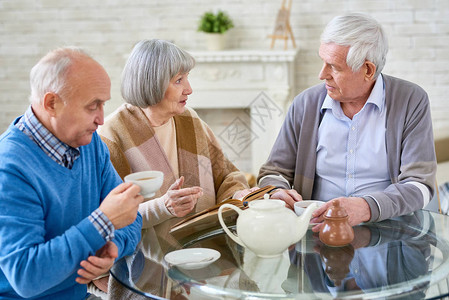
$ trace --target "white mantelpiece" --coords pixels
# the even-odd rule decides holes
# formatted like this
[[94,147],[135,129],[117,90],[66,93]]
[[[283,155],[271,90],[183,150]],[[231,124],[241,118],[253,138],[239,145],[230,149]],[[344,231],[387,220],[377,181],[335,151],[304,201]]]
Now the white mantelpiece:
[[285,115],[286,109],[297,92],[295,85],[294,70],[297,51],[267,51],[245,50],[190,52],[196,60],[196,67],[190,72],[189,79],[194,92],[189,98],[189,106],[198,109],[208,109],[217,110],[218,115],[221,109],[239,108],[249,112],[249,122],[237,117],[229,120],[229,126],[223,131],[218,132],[214,130],[219,139],[221,144],[226,143],[228,147],[233,150],[235,155],[239,155],[245,151],[251,151],[252,164],[249,171],[257,175],[259,168],[266,160],[277,135]]

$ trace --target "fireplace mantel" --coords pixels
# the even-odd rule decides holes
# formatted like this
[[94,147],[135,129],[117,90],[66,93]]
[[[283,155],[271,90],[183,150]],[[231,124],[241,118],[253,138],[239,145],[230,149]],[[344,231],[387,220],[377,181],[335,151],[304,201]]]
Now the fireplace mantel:
[[284,61],[292,62],[294,61],[297,53],[297,51],[271,51],[249,50],[231,50],[227,51],[212,51],[190,52],[195,57],[196,61],[201,63],[210,62],[275,62],[286,62]]
[[[226,143],[237,155],[243,151],[251,151],[252,163],[249,172],[257,174],[261,164],[265,162],[277,135],[285,115],[286,109],[297,92],[295,85],[295,62],[298,51],[242,50],[230,50],[226,51],[213,51],[189,52],[196,59],[196,67],[190,72],[189,79],[194,92],[189,98],[188,105],[196,109],[202,109],[217,110],[218,115],[221,109],[243,109],[248,112],[250,121],[239,120],[229,120],[228,130],[236,132],[242,132],[246,129],[246,137],[230,137],[230,133],[217,132],[212,128],[219,138],[221,143]],[[233,141],[239,144],[232,145]]]
[[189,78],[195,93],[191,96],[191,106],[195,108],[246,108],[260,92],[264,92],[280,104],[291,99],[291,92],[295,90],[294,67],[297,51],[267,51],[245,50],[231,50],[229,51],[214,51],[190,52],[196,60],[196,66],[190,73]]

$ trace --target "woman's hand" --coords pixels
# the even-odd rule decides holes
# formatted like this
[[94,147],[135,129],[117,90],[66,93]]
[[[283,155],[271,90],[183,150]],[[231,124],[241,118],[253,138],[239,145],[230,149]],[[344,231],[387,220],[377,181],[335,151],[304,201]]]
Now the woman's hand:
[[236,199],[242,200],[245,196],[261,188],[257,187],[254,187],[249,189],[240,190],[234,193],[233,198]]
[[179,217],[183,217],[189,213],[193,210],[196,204],[198,199],[203,195],[203,191],[201,187],[182,188],[184,181],[184,177],[182,176],[172,184],[166,193],[162,196],[164,200],[165,205],[172,215]]

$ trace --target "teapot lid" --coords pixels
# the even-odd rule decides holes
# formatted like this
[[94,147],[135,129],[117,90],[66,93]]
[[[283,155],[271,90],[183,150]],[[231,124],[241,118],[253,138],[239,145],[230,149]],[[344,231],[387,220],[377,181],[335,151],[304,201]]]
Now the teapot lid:
[[325,216],[325,217],[330,218],[343,218],[348,216],[346,210],[341,206],[340,205],[340,201],[338,200],[333,200],[332,202],[332,206],[326,211]]

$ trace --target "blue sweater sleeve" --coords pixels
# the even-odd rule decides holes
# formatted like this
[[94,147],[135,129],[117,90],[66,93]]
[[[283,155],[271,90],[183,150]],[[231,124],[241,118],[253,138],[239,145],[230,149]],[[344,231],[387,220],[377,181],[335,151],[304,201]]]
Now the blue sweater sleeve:
[[[136,248],[141,238],[142,218],[139,212],[137,215],[136,220],[131,224],[125,227],[115,231],[115,237],[112,241],[117,245],[119,253],[118,254],[118,258],[128,255],[132,254]],[[102,195],[101,199],[103,199],[107,196],[111,190],[121,183],[123,182],[120,177],[114,168],[110,160],[109,150],[103,142],[99,139],[98,139],[102,146],[101,147],[105,154],[104,168],[102,174],[102,178],[104,181],[102,185],[103,187]]]
[[133,223],[128,226],[118,230],[115,233],[115,237],[113,241],[117,246],[119,250],[118,259],[124,256],[130,255],[133,253],[141,239],[142,218],[139,212],[136,219]]

